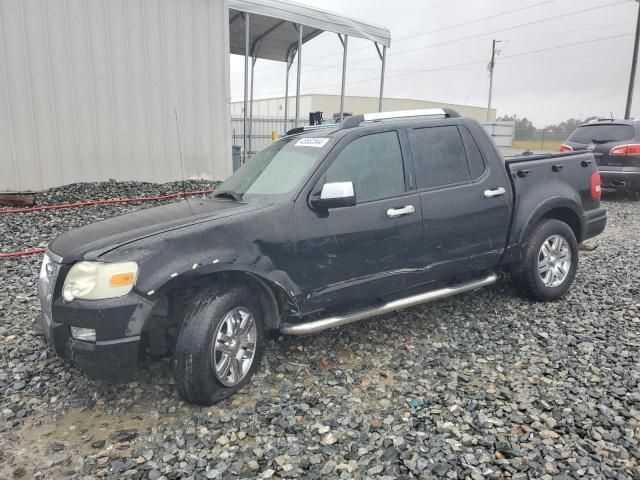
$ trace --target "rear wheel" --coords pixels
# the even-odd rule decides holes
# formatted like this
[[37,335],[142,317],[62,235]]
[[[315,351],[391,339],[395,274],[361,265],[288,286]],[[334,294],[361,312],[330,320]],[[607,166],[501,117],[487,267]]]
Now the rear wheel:
[[182,398],[188,402],[203,405],[210,405],[234,394],[246,385],[258,367],[262,353],[263,327],[260,303],[251,290],[241,285],[235,285],[225,290],[209,289],[200,291],[193,297],[191,305],[187,310],[178,339],[176,350],[175,372],[177,389]]
[[564,222],[553,219],[546,219],[535,226],[524,248],[522,264],[519,273],[513,275],[514,283],[524,294],[537,300],[548,301],[560,298],[569,290],[575,278],[578,264],[578,245],[572,229]]

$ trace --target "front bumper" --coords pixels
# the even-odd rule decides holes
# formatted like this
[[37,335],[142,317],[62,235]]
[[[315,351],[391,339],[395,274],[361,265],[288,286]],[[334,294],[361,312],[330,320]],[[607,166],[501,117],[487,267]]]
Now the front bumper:
[[75,339],[71,336],[70,324],[51,322],[44,314],[40,317],[47,342],[53,351],[59,356],[70,360],[91,377],[109,380],[115,380],[126,377],[137,365],[140,351],[140,336],[128,337],[107,341],[88,342]]
[[[74,300],[68,303],[63,300],[61,294],[63,280],[68,267],[62,264],[61,259],[48,251],[44,260],[39,283],[39,291],[42,310],[41,323],[48,344],[57,355],[70,360],[91,376],[99,378],[114,380],[125,376],[137,365],[140,352],[140,333],[145,319],[142,315],[148,311],[143,299],[134,292],[119,298],[95,301]],[[72,338],[71,326],[94,329],[96,333],[96,342],[84,341]]]
[[[600,169],[600,175],[603,189],[604,188],[627,189],[640,191],[640,169],[632,167],[623,167],[618,170],[604,170]],[[602,169],[607,167],[598,167]]]

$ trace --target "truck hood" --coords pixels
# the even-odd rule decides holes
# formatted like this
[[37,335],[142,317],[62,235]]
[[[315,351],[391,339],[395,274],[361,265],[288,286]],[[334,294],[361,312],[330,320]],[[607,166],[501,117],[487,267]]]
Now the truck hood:
[[142,210],[108,219],[65,232],[54,239],[48,246],[51,251],[62,258],[64,263],[71,263],[82,259],[92,260],[109,251],[122,245],[154,235],[195,224],[210,221],[265,208],[269,204],[236,202],[231,200],[208,198],[183,200],[179,202]]

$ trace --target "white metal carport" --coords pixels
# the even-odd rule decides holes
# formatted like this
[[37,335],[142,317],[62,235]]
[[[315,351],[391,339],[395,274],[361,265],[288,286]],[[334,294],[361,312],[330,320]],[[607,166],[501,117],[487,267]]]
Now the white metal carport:
[[39,190],[70,183],[114,180],[164,182],[185,178],[209,178],[222,180],[232,173],[231,142],[233,135],[229,109],[230,84],[229,53],[285,62],[289,70],[303,43],[325,31],[338,33],[345,43],[349,35],[369,39],[381,50],[381,58],[389,44],[389,31],[316,9],[276,0],[191,0],[99,1],[94,0],[46,1],[0,0],[0,192]]
[[[390,45],[390,32],[386,28],[364,23],[354,19],[326,11],[280,0],[229,0],[230,53],[245,56],[244,82],[244,110],[243,161],[251,148],[250,141],[250,128],[253,118],[253,92],[255,64],[258,58],[286,62],[285,91],[285,122],[288,118],[289,71],[297,55],[296,103],[295,126],[300,124],[300,98],[302,55],[302,45],[324,32],[337,33],[343,47],[340,114],[343,118],[348,42],[349,35],[373,41],[381,61],[381,71],[378,109],[382,111],[382,105],[386,56],[386,50]],[[249,79],[249,57],[251,57],[251,79]]]

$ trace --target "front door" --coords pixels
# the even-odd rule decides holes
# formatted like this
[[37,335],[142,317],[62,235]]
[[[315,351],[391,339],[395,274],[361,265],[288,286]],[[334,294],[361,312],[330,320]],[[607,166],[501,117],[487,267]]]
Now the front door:
[[[309,185],[295,202],[294,213],[299,279],[302,295],[301,309],[306,313],[341,304],[357,307],[358,302],[375,301],[378,297],[404,289],[411,283],[410,269],[417,266],[417,255],[422,242],[420,198],[410,186],[410,178],[403,153],[407,151],[406,133],[387,127],[373,133],[362,134],[356,133],[342,139],[325,161]],[[346,181],[353,182],[356,199],[356,206],[336,208],[323,213],[312,210],[308,203],[308,195],[321,184]]]

